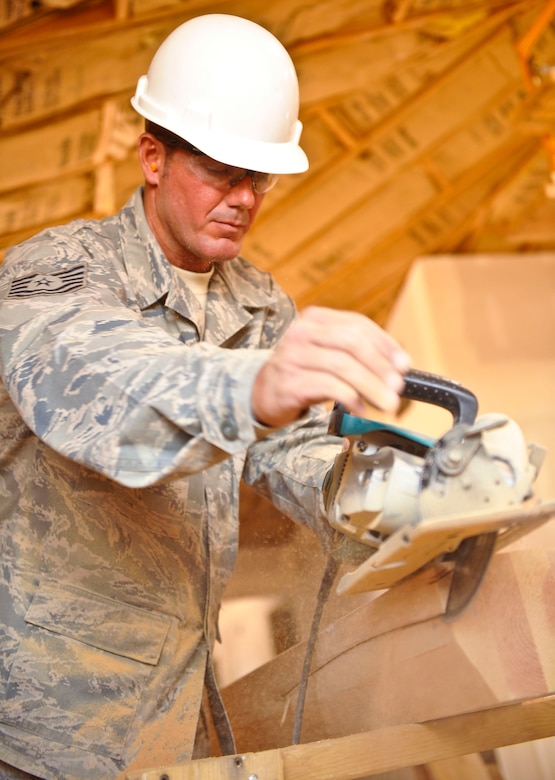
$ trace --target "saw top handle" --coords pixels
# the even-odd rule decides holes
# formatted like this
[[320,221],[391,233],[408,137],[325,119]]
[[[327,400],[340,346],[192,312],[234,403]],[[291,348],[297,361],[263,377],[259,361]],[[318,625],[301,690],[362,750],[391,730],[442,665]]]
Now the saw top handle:
[[475,422],[478,410],[478,399],[473,393],[458,382],[439,375],[414,369],[410,369],[405,375],[405,386],[401,394],[403,398],[429,403],[445,409],[452,414],[454,424],[463,423],[471,425]]

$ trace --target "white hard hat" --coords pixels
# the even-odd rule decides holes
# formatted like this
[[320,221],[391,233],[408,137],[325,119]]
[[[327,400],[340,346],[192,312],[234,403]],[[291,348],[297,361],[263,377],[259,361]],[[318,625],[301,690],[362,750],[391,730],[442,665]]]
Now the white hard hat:
[[237,16],[222,14],[209,14],[194,18],[177,27],[162,43],[153,58],[147,74],[140,77],[132,104],[136,111],[147,119],[179,136],[212,158],[229,165],[267,173],[299,173],[308,169],[308,160],[299,143],[302,125],[298,118],[299,98],[297,77],[293,63],[286,49],[270,32],[253,22]]

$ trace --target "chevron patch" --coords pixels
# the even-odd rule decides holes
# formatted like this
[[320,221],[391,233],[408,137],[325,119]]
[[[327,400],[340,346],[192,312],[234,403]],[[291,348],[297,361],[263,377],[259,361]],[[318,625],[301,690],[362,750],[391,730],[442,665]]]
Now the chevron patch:
[[83,262],[66,270],[45,274],[36,273],[13,280],[6,298],[26,298],[43,295],[58,294],[73,292],[84,287],[86,282],[86,266]]

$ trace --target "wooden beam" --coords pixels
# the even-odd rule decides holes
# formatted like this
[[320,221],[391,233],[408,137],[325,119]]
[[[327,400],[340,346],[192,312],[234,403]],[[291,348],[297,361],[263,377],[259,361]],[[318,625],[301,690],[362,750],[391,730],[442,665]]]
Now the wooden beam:
[[482,756],[478,753],[426,763],[426,772],[430,780],[492,780],[492,777],[488,769]]
[[[546,596],[555,571],[555,556],[546,545],[496,554],[473,604],[455,621],[443,620],[451,580],[447,563],[431,566],[369,601],[361,602],[358,597],[332,595],[328,607],[335,616],[320,630],[314,653],[303,716],[302,739],[308,741],[332,739],[381,728],[433,720],[555,694],[555,664],[551,646],[553,617],[550,600]],[[251,753],[291,744],[297,696],[306,643],[300,642],[222,691],[239,750]],[[354,608],[350,598],[358,599]]]
[[[293,56],[325,49],[341,47],[349,47],[362,41],[366,42],[382,36],[396,34],[400,31],[411,30],[419,30],[439,20],[444,20],[447,14],[456,15],[461,13],[460,8],[441,9],[409,16],[410,6],[415,0],[400,0],[400,3],[408,7],[402,9],[398,19],[393,18],[382,25],[378,25],[360,30],[339,30],[331,34],[306,38],[288,44],[288,48]],[[493,12],[483,24],[487,24],[490,19],[495,19],[495,24],[502,24],[510,18],[528,8],[529,0],[516,0],[515,2],[506,4],[499,9],[494,9]],[[466,3],[462,13],[467,14],[484,9],[484,2]]]
[[[430,84],[426,85],[400,108],[377,125],[355,145],[336,157],[314,174],[307,177],[294,194],[261,214],[253,232],[246,242],[248,256],[263,268],[271,267],[274,271],[291,263],[296,266],[298,257],[303,248],[312,244],[315,232],[323,232],[330,223],[329,215],[332,210],[336,218],[353,212],[357,202],[363,206],[370,196],[376,198],[376,188],[385,185],[404,168],[417,162],[459,130],[462,116],[467,124],[486,110],[518,89],[520,81],[518,61],[514,60],[514,79],[501,75],[497,63],[512,50],[506,29],[501,31],[481,42],[474,50],[472,61],[463,56],[448,68]],[[439,93],[444,100],[463,83],[473,83],[478,72],[486,68],[504,83],[495,92],[492,85],[489,93],[482,95],[477,87],[465,114],[461,102],[457,103],[458,114],[441,114],[429,132],[430,138],[422,138],[427,113],[434,112]],[[360,173],[361,164],[355,158],[366,150],[370,154],[376,152],[383,162],[383,169]],[[401,143],[399,155],[392,158],[382,149],[395,142]],[[413,144],[398,138],[399,128],[407,129],[413,140]],[[343,177],[350,180],[343,187],[340,210],[337,197]],[[288,220],[295,209],[295,224]],[[403,217],[403,210],[397,210],[398,217]],[[289,227],[284,233],[284,224]]]
[[517,43],[517,51],[523,60],[527,61],[531,54],[532,49],[544,30],[549,24],[555,14],[555,0],[549,0],[543,6],[533,23],[527,31]]
[[407,18],[414,2],[414,0],[395,0],[392,5],[390,16],[391,20],[394,24],[398,24]]
[[[422,203],[409,214],[406,209],[407,199],[403,200],[403,185],[412,178],[410,168],[403,177],[399,171],[395,178],[385,184],[384,188],[377,190],[351,214],[342,214],[343,226],[357,251],[347,256],[347,245],[336,242],[341,258],[331,256],[330,246],[335,245],[335,232],[332,225],[325,236],[327,253],[323,250],[319,253],[319,237],[299,248],[292,257],[274,264],[273,271],[279,281],[288,287],[300,307],[311,304],[333,305],[333,300],[342,300],[344,305],[360,311],[362,302],[368,294],[372,296],[379,295],[379,280],[400,284],[401,278],[397,273],[392,274],[393,253],[398,259],[397,272],[402,265],[406,271],[415,256],[448,248],[462,239],[474,217],[476,209],[491,190],[495,191],[509,168],[513,169],[515,159],[530,155],[530,147],[524,146],[515,138],[511,138],[509,143],[503,144],[478,164],[467,170],[453,181],[450,189],[422,199]],[[386,208],[383,204],[393,202],[396,198],[404,203],[405,211],[395,224],[385,222],[386,217],[391,214],[391,206]],[[420,245],[412,247],[411,231],[422,233]],[[316,257],[322,265],[328,256],[337,261],[333,267],[314,264]],[[375,226],[379,212],[384,214],[380,227],[381,234],[374,228],[370,230],[369,225]],[[436,229],[429,233],[419,230],[420,226],[433,222]],[[436,220],[435,214],[444,211],[444,218]],[[419,168],[413,166],[412,176],[417,177]],[[449,220],[444,219],[447,211],[452,212]],[[467,196],[476,189],[476,197]],[[392,301],[391,290],[385,296]],[[470,197],[468,208],[463,204]]]
[[169,780],[244,780],[255,776],[261,780],[356,780],[381,773],[484,751],[503,746],[553,736],[555,729],[555,694],[430,721],[390,727],[344,737],[249,754],[197,760],[181,765],[129,772],[126,776],[127,780],[160,780],[163,776]]

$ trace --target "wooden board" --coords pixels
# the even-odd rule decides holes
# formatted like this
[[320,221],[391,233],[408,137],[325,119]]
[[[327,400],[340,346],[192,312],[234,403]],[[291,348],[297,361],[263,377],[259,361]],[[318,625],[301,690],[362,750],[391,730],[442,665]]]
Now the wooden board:
[[[422,723],[385,728],[352,736],[261,752],[193,761],[186,764],[130,772],[125,776],[127,780],[226,780],[355,780],[397,769],[439,761],[473,752],[480,752],[526,740],[538,739],[552,735],[555,718],[555,695],[516,702],[512,704]],[[458,779],[468,776],[476,780],[480,775],[457,775]],[[440,767],[436,764],[437,771],[432,777],[447,777],[439,773]]]
[[[320,630],[312,662],[303,717],[302,741],[328,739],[399,724],[422,722],[509,703],[524,698],[549,695],[555,692],[555,655],[551,647],[555,624],[555,608],[552,596],[555,579],[555,550],[544,544],[537,548],[499,551],[494,557],[482,585],[470,607],[453,623],[443,620],[450,580],[450,569],[445,566],[431,566],[350,612],[348,596],[336,597],[344,600],[343,613]],[[291,743],[297,696],[306,645],[303,641],[224,690],[224,697],[240,751],[254,751],[286,746]]]
[[93,198],[93,190],[90,177],[82,174],[58,179],[40,184],[21,190],[13,190],[0,200],[0,234],[13,234],[27,227],[32,229],[48,222],[55,224],[73,211],[74,214],[80,214],[92,210]]

